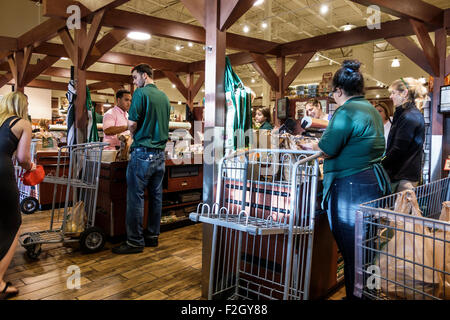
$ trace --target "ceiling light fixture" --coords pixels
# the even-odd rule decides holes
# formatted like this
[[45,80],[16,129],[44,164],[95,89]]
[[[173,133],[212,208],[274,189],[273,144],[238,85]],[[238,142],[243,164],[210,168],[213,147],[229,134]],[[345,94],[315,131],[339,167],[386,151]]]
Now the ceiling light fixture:
[[107,99],[107,102],[103,104],[103,107],[107,107],[107,108],[112,106],[108,101]]
[[182,45],[176,45],[175,48],[178,52],[179,51],[185,47]]
[[391,67],[400,67],[400,63],[398,58],[396,56],[392,62]]
[[246,24],[243,28],[243,30],[246,34],[247,33],[251,30],[250,29]]
[[324,15],[328,12],[329,8],[328,5],[324,4],[320,7],[320,13]]
[[141,41],[148,40],[151,38],[151,35],[147,33],[139,32],[131,32],[129,33],[128,33],[127,37],[133,40],[137,40]]
[[256,0],[253,4],[253,6],[258,6],[262,4],[263,2],[264,4],[264,0]]
[[380,98],[380,95],[378,94],[377,93],[376,98]]
[[172,88],[176,88],[176,85],[174,84],[172,84]]
[[267,22],[263,21],[265,22],[262,22],[261,27],[264,29],[266,29],[268,26]]
[[340,27],[340,29],[342,29],[344,31],[349,31],[351,30],[356,26],[348,23],[347,24]]
[[423,84],[427,83],[426,82],[426,80],[423,76],[419,78],[419,81]]
[[255,83],[255,79],[253,77],[251,80],[252,83]]
[[67,57],[62,57],[59,59],[64,60],[69,60],[69,58]]
[[193,43],[192,42],[188,42],[188,46],[191,47],[193,47]]
[[183,103],[180,101],[178,101],[178,105],[181,105]]
[[314,60],[317,61],[319,60],[319,56],[316,56]]

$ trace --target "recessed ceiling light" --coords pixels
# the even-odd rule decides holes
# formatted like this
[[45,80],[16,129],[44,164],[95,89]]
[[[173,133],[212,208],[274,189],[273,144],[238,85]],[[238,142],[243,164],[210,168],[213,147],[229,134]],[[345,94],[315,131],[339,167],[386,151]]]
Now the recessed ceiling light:
[[138,40],[142,41],[145,40],[149,40],[151,37],[151,35],[147,33],[139,32],[132,32],[128,33],[127,37],[134,40]]
[[179,51],[181,50],[181,46],[180,45],[176,45],[175,48],[178,52]]
[[205,89],[202,89],[202,92],[205,92]]
[[319,56],[316,56],[314,60],[317,61],[319,60]]
[[176,85],[174,84],[172,84],[172,88],[176,88]]
[[191,47],[193,47],[193,43],[192,42],[188,42],[188,46]]
[[112,105],[107,102],[108,103],[104,103],[103,106],[104,107],[111,107]]
[[251,80],[252,83],[255,83],[255,79],[253,77]]
[[396,56],[392,62],[391,67],[400,67],[400,63],[398,58]]
[[353,29],[354,27],[355,29],[355,25],[353,25],[348,23],[344,25],[339,28],[342,29],[344,31],[348,31]]
[[380,95],[378,94],[377,93],[376,98],[380,98]]
[[180,101],[178,101],[178,105],[181,105],[183,103]]
[[248,33],[250,30],[248,26],[246,24],[243,28],[243,31],[246,33]]
[[263,2],[264,4],[264,0],[256,0],[253,4],[253,6],[257,6],[262,4]]
[[324,4],[320,7],[320,13],[324,15],[325,14],[327,13],[329,9],[328,5]]
[[261,27],[264,29],[266,29],[268,25],[266,22],[262,22]]
[[67,57],[62,57],[59,59],[64,60],[69,60],[69,58]]

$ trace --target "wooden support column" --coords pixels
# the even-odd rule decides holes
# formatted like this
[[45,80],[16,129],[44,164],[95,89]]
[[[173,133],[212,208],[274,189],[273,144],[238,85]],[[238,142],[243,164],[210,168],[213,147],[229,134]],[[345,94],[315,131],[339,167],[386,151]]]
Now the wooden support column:
[[[215,201],[215,194],[218,177],[218,169],[219,161],[222,157],[224,152],[225,114],[225,99],[224,86],[226,42],[226,31],[219,31],[220,17],[219,0],[209,0],[205,2],[205,27],[206,31],[205,66],[205,72],[208,76],[205,79],[205,109],[204,114],[205,118],[204,131],[203,182],[203,202],[207,203],[211,206]],[[203,224],[202,274],[202,296],[207,298],[208,294],[211,252],[212,226],[207,224]],[[196,131],[200,128],[194,128]]]
[[432,139],[431,144],[431,160],[430,165],[431,181],[434,181],[442,177],[443,159],[447,156],[442,154],[443,132],[443,115],[438,112],[438,106],[440,102],[440,87],[444,85],[446,56],[446,32],[445,28],[435,31],[435,47],[438,55],[439,71],[439,77],[434,77],[433,88],[433,92],[431,112]]
[[277,100],[283,97],[284,97],[284,89],[285,67],[285,58],[286,57],[282,56],[281,57],[277,57],[276,67],[278,82],[278,89],[275,93],[275,101],[274,118],[274,122],[275,126],[280,126],[280,122],[277,115]]

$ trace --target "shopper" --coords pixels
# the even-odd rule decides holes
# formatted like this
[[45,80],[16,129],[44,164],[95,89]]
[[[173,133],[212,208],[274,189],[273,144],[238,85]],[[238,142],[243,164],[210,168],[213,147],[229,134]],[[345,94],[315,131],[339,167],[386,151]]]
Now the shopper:
[[325,120],[329,121],[329,115],[323,112],[321,104],[319,100],[315,98],[312,98],[307,101],[305,108],[306,110],[306,116],[308,116],[315,119]]
[[424,117],[415,104],[421,104],[425,99],[427,94],[427,90],[420,81],[412,78],[401,78],[393,82],[389,89],[391,98],[396,108],[394,113],[392,125],[387,142],[386,155],[382,162],[384,167],[388,173],[392,183],[392,188],[394,192],[399,192],[407,189],[411,189],[418,185],[421,175],[421,170],[425,130]]
[[103,130],[105,135],[103,141],[109,143],[109,146],[104,149],[109,150],[115,150],[120,148],[120,142],[118,138],[118,134],[129,134],[128,127],[128,111],[130,107],[131,101],[131,93],[127,90],[122,89],[116,92],[116,99],[117,103],[115,107],[112,108],[106,112],[103,118]]
[[322,207],[327,207],[330,226],[335,239],[344,259],[344,274],[347,299],[353,299],[354,281],[354,265],[355,213],[360,204],[380,197],[389,192],[389,183],[380,164],[385,149],[383,124],[380,115],[364,97],[364,79],[359,69],[361,64],[356,60],[345,60],[343,65],[334,75],[332,83],[334,99],[339,106],[332,118],[319,143],[311,146],[315,150],[321,150],[325,154],[323,187],[324,186]]
[[[158,245],[158,237],[160,233],[160,224],[162,205],[162,185],[165,169],[165,160],[164,149],[168,139],[170,110],[170,102],[166,95],[155,86],[153,79],[153,71],[149,65],[141,64],[132,69],[133,82],[138,89],[134,92],[128,118],[129,128],[134,140],[131,146],[131,156],[127,170],[127,206],[126,221],[127,241],[118,247],[113,248],[113,252],[119,254],[139,253],[143,251],[144,246],[154,247]],[[144,198],[145,190],[148,190],[148,225],[143,228]]]
[[273,127],[270,122],[271,116],[269,107],[261,107],[256,111],[255,116],[255,122],[260,125],[258,129],[268,130],[272,130],[274,128]]
[[6,271],[14,255],[18,240],[19,233],[18,233],[21,223],[21,215],[19,205],[19,195],[12,158],[14,153],[19,165],[26,170],[34,171],[37,167],[31,161],[30,146],[31,142],[32,130],[31,124],[28,119],[28,99],[22,92],[13,92],[6,95],[0,103],[0,203],[2,207],[0,211],[0,300],[9,298],[18,294],[18,289],[12,287],[10,283],[3,280]]
[[391,113],[389,108],[385,103],[381,102],[379,103],[378,103],[374,106],[380,114],[381,117],[383,121],[384,126],[384,130],[385,142],[387,143],[388,138],[391,127],[392,121]]

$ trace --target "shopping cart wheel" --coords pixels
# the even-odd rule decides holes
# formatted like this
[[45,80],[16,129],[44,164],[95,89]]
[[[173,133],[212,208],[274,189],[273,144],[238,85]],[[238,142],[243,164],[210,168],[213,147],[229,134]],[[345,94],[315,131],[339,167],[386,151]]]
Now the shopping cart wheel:
[[27,252],[27,255],[30,259],[35,260],[38,258],[42,250],[41,248],[41,244],[29,244],[32,242],[32,238],[30,237],[28,237],[23,240],[24,246]]
[[89,227],[81,234],[80,239],[80,246],[82,251],[86,253],[93,253],[102,250],[105,244],[105,235],[101,228],[95,227]]
[[28,197],[24,199],[23,199],[20,204],[21,210],[24,214],[33,214],[39,207],[39,202],[36,198],[32,197]]

